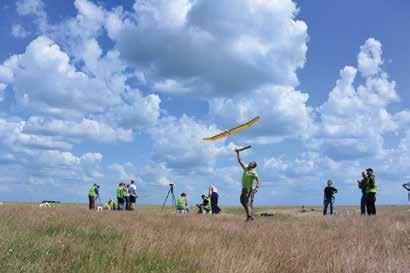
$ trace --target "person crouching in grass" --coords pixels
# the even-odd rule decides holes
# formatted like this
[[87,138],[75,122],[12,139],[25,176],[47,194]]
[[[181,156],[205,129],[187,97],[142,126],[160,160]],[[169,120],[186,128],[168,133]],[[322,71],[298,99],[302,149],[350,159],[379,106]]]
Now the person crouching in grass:
[[[240,197],[240,201],[246,213],[247,217],[246,221],[250,221],[254,220],[253,215],[253,199],[254,193],[258,191],[259,185],[259,177],[256,171],[257,164],[254,160],[247,165],[243,163],[240,157],[240,150],[235,150],[237,154],[238,163],[239,163],[243,170],[242,181],[242,192]],[[256,179],[256,186],[253,185]]]
[[212,212],[211,211],[211,202],[210,198],[205,195],[203,195],[201,196],[202,200],[202,204],[198,204],[196,205],[198,209],[198,212],[199,214],[206,213],[204,214]]

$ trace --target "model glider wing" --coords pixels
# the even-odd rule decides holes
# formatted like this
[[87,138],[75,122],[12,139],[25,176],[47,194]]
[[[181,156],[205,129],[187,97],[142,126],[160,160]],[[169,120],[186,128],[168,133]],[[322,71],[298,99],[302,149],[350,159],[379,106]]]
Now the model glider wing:
[[241,131],[245,129],[250,127],[258,121],[259,121],[260,117],[258,116],[256,117],[244,124],[238,126],[229,130],[211,137],[205,138],[203,138],[203,140],[208,141],[213,141],[226,137],[230,135]]
[[203,138],[203,140],[208,141],[213,141],[229,136],[230,132],[229,134],[229,131],[226,131],[224,132],[211,137],[205,138]]
[[257,122],[260,118],[258,115],[257,117],[256,117],[244,124],[238,126],[229,130],[229,134],[233,134],[243,130],[250,127]]

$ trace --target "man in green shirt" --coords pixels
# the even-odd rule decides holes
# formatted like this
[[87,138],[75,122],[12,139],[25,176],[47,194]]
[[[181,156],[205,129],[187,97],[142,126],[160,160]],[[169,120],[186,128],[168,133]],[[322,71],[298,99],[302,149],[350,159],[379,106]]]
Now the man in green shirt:
[[202,195],[201,197],[203,202],[201,203],[203,204],[198,204],[196,205],[198,209],[198,213],[200,214],[205,213],[203,214],[210,213],[211,213],[211,201],[209,197],[205,195]]
[[376,178],[374,174],[373,169],[370,168],[366,170],[367,175],[366,190],[366,206],[368,215],[376,215],[376,204],[375,206],[376,199],[376,195],[378,191],[378,187]]
[[124,208],[124,183],[119,183],[118,187],[116,193],[117,191],[117,210],[123,210]]
[[187,204],[187,195],[184,193],[183,192],[177,200],[177,209],[179,213],[187,213],[189,210]]
[[92,184],[94,185],[90,186],[88,194],[89,202],[89,208],[90,210],[94,210],[95,208],[95,201],[97,197],[98,193],[98,191],[97,184]]
[[[236,150],[237,156],[238,161],[243,170],[242,181],[242,192],[240,198],[241,203],[244,208],[247,215],[246,221],[253,221],[253,199],[254,193],[258,191],[259,185],[259,178],[256,169],[257,165],[255,161],[250,162],[247,166],[243,163],[240,157],[240,150]],[[256,179],[256,186],[253,185]]]

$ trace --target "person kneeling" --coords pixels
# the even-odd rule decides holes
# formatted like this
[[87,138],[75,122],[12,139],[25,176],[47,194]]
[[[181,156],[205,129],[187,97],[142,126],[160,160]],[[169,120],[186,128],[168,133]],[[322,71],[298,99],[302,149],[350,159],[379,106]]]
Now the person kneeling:
[[201,197],[203,201],[202,204],[198,204],[196,205],[198,209],[198,213],[200,214],[204,213],[203,214],[211,213],[211,203],[210,198],[204,195],[201,196]]

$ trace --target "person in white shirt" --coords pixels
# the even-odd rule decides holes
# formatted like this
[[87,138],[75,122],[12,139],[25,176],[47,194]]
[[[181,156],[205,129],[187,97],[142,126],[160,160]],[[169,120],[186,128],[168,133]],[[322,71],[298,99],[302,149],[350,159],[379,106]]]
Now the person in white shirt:
[[135,181],[133,180],[131,180],[131,184],[128,187],[128,191],[130,196],[129,199],[130,203],[129,208],[130,210],[134,210],[135,205],[137,196],[136,192],[136,188]]

